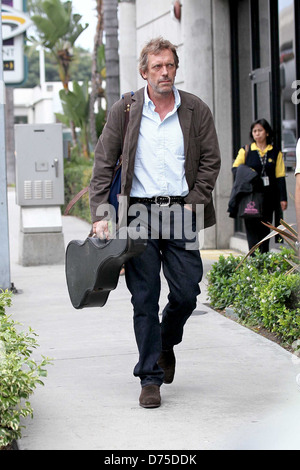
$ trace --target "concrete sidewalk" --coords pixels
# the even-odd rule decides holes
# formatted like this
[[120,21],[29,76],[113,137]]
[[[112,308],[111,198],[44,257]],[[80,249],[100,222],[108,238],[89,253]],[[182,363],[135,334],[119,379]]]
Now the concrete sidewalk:
[[[276,344],[213,311],[207,305],[204,280],[197,308],[186,325],[183,342],[175,348],[177,365],[174,383],[161,387],[162,405],[156,409],[142,409],[138,403],[140,388],[139,381],[132,374],[137,355],[132,323],[132,308],[124,277],[120,278],[118,288],[112,292],[105,307],[77,311],[72,306],[68,296],[63,265],[30,267],[23,267],[18,264],[19,208],[15,204],[14,192],[9,190],[9,210],[11,265],[11,280],[20,292],[13,296],[13,304],[8,313],[26,329],[30,325],[38,335],[39,348],[33,354],[38,362],[42,355],[53,358],[53,365],[49,365],[44,387],[38,386],[33,396],[29,400],[34,410],[34,417],[26,419],[22,437],[18,444],[20,450],[180,450],[300,449],[300,390],[297,382],[300,372],[300,360]],[[85,239],[89,231],[89,225],[73,217],[63,217],[65,245],[72,239]],[[206,273],[221,252],[204,252],[202,256]],[[161,306],[163,306],[167,293],[166,285],[163,281]]]

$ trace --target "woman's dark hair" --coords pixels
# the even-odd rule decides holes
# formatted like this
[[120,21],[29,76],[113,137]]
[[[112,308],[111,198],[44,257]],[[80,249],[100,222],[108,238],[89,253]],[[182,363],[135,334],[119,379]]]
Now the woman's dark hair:
[[266,119],[259,119],[252,123],[250,130],[250,139],[253,143],[254,141],[254,139],[252,133],[254,127],[258,124],[262,126],[264,128],[268,135],[267,136],[267,145],[272,144],[273,140],[273,131],[270,125]]

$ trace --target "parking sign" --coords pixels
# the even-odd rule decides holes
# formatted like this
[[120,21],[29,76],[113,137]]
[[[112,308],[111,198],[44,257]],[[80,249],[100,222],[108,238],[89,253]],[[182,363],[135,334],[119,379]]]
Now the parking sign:
[[5,84],[15,85],[20,84],[24,81],[25,77],[24,41],[24,33],[31,23],[30,19],[24,12],[24,0],[2,0],[1,8],[2,26],[2,34],[3,44],[2,48],[3,56],[3,74]]

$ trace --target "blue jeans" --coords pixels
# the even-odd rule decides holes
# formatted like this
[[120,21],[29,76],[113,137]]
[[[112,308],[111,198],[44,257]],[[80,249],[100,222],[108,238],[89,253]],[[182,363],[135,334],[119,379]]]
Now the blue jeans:
[[[203,274],[203,268],[198,245],[198,238],[195,232],[195,217],[193,213],[192,221],[193,241],[196,245],[191,247],[186,243],[191,241],[184,232],[180,237],[175,229],[176,219],[186,216],[189,211],[180,206],[175,217],[171,218],[168,237],[163,234],[166,226],[159,215],[159,227],[155,233],[151,232],[152,223],[150,219],[151,205],[148,205],[148,240],[146,250],[140,255],[129,260],[126,264],[125,271],[127,286],[131,294],[134,314],[134,330],[139,353],[139,360],[134,369],[134,375],[140,378],[142,386],[153,384],[161,385],[163,381],[163,370],[156,364],[162,349],[166,350],[181,342],[185,323],[196,307],[197,297],[200,292],[199,284]],[[161,290],[161,266],[169,288],[168,302],[163,310],[161,323],[159,319],[159,301]],[[187,216],[191,218],[191,213]]]

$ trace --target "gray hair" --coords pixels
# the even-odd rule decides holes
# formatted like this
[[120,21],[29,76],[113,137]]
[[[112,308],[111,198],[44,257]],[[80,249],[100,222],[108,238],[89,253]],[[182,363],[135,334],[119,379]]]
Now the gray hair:
[[147,71],[148,67],[148,54],[158,55],[162,50],[170,49],[172,51],[174,58],[174,63],[177,70],[179,66],[179,60],[176,49],[177,49],[177,46],[173,45],[170,41],[166,40],[161,37],[151,40],[145,45],[140,54],[139,63],[139,71],[141,75]]

